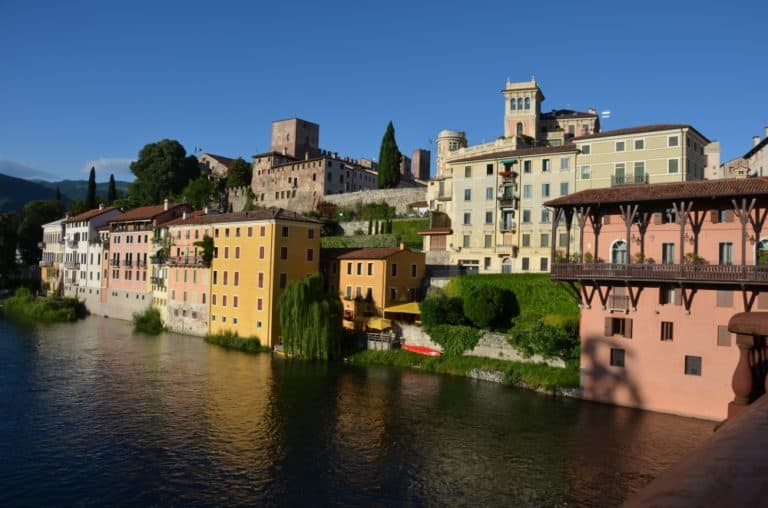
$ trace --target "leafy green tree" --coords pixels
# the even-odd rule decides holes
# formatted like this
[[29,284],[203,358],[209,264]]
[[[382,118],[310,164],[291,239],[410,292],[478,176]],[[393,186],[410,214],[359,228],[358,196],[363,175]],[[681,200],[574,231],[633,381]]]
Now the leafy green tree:
[[310,359],[332,359],[340,356],[342,333],[342,305],[338,297],[330,295],[326,290],[322,275],[315,274],[298,281],[289,283],[279,301],[279,315],[284,347],[287,354],[297,358]]
[[190,181],[198,177],[200,173],[200,166],[195,156],[188,156],[183,146],[176,140],[164,139],[160,141],[145,145],[139,153],[138,160],[131,163],[130,168],[136,178],[130,186],[126,197],[125,204],[131,206],[143,206],[161,203],[165,199],[179,196]]
[[96,184],[95,167],[91,166],[85,199],[85,206],[86,210],[90,210],[96,208],[97,204],[96,191]]
[[379,159],[378,180],[377,179],[378,188],[393,188],[397,186],[400,181],[400,165],[402,156],[398,148],[395,138],[395,130],[391,121],[387,125],[385,133],[383,137],[380,149]]
[[563,326],[550,321],[546,318],[526,323],[522,323],[512,329],[509,338],[510,343],[517,347],[524,355],[529,357],[535,354],[540,355],[545,358],[559,358],[568,363],[578,363],[579,353],[579,346],[578,325],[574,328],[570,326]]
[[226,188],[233,188],[247,186],[251,186],[252,172],[252,166],[241,157],[234,160],[228,169],[226,179]]
[[42,241],[43,237],[42,225],[61,217],[63,213],[61,202],[54,200],[46,200],[42,201],[32,201],[27,203],[22,211],[17,230],[18,244],[18,248],[23,261],[29,265],[37,263],[41,257],[41,251],[37,244]]
[[465,316],[476,326],[483,329],[504,329],[509,328],[511,318],[519,314],[519,309],[515,295],[511,291],[489,285],[483,285],[472,290],[464,301],[463,307]]
[[114,175],[110,173],[107,195],[107,203],[112,204],[117,198],[117,192],[115,180]]
[[424,328],[431,328],[440,325],[463,325],[467,323],[464,315],[462,298],[456,297],[448,297],[444,295],[439,296],[427,298],[420,303],[421,320]]
[[19,216],[15,213],[0,213],[0,287],[5,285],[3,279],[8,275],[12,273],[15,267],[15,251],[17,243],[17,235]]
[[89,210],[86,206],[85,202],[81,200],[73,200],[70,201],[67,209],[70,216],[78,215],[88,210]]
[[203,174],[188,183],[182,194],[187,201],[187,203],[198,209],[201,209],[209,204],[213,200],[215,200],[215,183],[209,179],[208,176]]
[[214,254],[215,247],[213,238],[206,234],[201,240],[194,242],[194,245],[202,249],[201,257],[204,265],[209,266],[211,265]]

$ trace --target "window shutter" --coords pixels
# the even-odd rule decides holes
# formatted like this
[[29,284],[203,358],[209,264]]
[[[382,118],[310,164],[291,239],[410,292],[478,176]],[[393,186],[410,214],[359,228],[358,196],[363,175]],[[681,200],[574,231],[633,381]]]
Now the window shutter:
[[726,210],[725,213],[725,222],[733,222],[734,220],[734,211],[732,210]]
[[721,223],[720,222],[720,217],[719,210],[711,210],[710,215],[710,219],[713,224]]
[[654,213],[653,216],[654,224],[658,225],[662,224],[662,213]]
[[680,287],[675,287],[674,290],[673,304],[676,305],[681,305],[682,303],[682,293],[683,289]]
[[607,338],[608,337],[612,336],[612,318],[610,317],[606,317],[604,323],[604,334]]
[[731,338],[730,333],[727,326],[718,325],[717,330],[717,345],[722,346],[729,347],[731,344]]
[[665,302],[665,298],[666,286],[662,285],[659,287],[658,298],[658,304],[662,306]]
[[625,331],[624,336],[627,338],[632,338],[632,321],[634,321],[630,318],[625,318]]
[[606,215],[604,216],[603,217],[603,221],[602,221],[604,225],[610,224],[610,215]]

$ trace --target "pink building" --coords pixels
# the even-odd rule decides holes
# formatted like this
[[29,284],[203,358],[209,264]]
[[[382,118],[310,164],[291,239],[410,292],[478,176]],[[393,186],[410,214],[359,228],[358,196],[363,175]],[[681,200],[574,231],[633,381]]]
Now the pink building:
[[581,391],[584,399],[716,420],[727,418],[729,403],[735,398],[730,384],[743,344],[738,345],[726,326],[735,313],[768,309],[768,226],[764,225],[768,210],[768,177],[742,180],[698,181],[648,185],[634,185],[581,191],[545,203],[554,209],[553,232],[563,220],[571,233],[579,234],[577,253],[552,251],[552,258],[563,260],[552,265],[551,278],[570,284],[581,305]]
[[111,316],[127,319],[135,312],[139,312],[149,307],[152,301],[151,272],[151,256],[163,246],[158,242],[156,232],[161,225],[182,215],[189,206],[169,204],[166,199],[165,204],[142,207],[130,210],[109,222],[109,259],[108,278],[109,296],[105,313]]

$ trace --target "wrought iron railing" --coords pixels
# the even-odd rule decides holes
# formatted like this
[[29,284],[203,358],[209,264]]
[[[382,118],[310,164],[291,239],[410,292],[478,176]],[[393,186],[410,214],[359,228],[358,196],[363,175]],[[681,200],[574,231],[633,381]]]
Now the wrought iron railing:
[[644,174],[628,175],[615,175],[611,177],[611,185],[614,186],[623,185],[642,184],[646,184],[649,182],[648,178],[648,174],[642,173]]
[[768,283],[768,266],[740,265],[655,264],[623,264],[601,263],[553,263],[551,270],[551,277],[557,279],[630,279],[667,281],[716,282],[722,283],[739,282]]

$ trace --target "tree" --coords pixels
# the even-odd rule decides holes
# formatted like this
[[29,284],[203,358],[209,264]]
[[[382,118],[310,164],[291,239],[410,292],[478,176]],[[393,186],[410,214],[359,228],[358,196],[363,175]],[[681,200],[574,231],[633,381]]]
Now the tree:
[[43,200],[39,201],[31,201],[26,204],[21,213],[21,217],[17,228],[18,244],[19,251],[24,262],[29,265],[35,264],[41,259],[41,251],[37,244],[42,241],[43,237],[42,225],[52,221],[60,217],[63,212],[61,202],[53,200]]
[[110,174],[109,182],[108,186],[107,199],[108,204],[112,204],[117,198],[117,192],[115,180],[113,174]]
[[342,332],[342,305],[338,297],[330,295],[326,290],[322,276],[315,274],[298,281],[289,283],[279,301],[279,316],[285,352],[293,357],[307,359],[332,359],[340,356]]
[[214,241],[212,237],[206,234],[205,234],[201,240],[194,242],[194,246],[202,248],[201,256],[204,266],[210,267],[214,254],[215,248]]
[[59,185],[57,185],[55,195],[55,200],[57,201],[61,201],[62,198]]
[[510,291],[495,286],[483,285],[472,290],[464,301],[463,308],[465,316],[476,326],[483,329],[507,329],[510,325],[510,319],[519,314],[519,308],[515,295]]
[[242,157],[234,160],[228,169],[226,179],[226,184],[227,188],[233,188],[247,186],[251,186],[252,172],[252,166],[245,161]]
[[462,325],[466,323],[464,316],[462,299],[458,297],[448,297],[444,295],[433,297],[423,300],[420,304],[421,320],[424,327],[429,328],[436,326],[445,324],[450,325]]
[[96,200],[96,186],[95,167],[91,166],[85,199],[85,206],[87,210],[95,209],[97,205]]
[[385,133],[382,140],[379,157],[378,182],[378,188],[393,188],[397,186],[400,181],[400,165],[402,156],[398,148],[395,138],[395,131],[391,120],[387,126]]
[[182,193],[188,204],[189,204],[198,209],[200,209],[208,205],[212,199],[215,199],[215,191],[214,182],[209,179],[206,175],[202,175],[197,178],[189,182]]
[[130,168],[136,178],[129,188],[125,203],[134,206],[143,206],[161,203],[166,198],[178,197],[190,181],[198,177],[200,173],[200,166],[195,156],[187,156],[184,147],[176,140],[164,139],[160,141],[145,145],[139,153],[138,160],[131,163]]
[[17,244],[17,235],[19,216],[15,213],[4,213],[0,212],[0,287],[4,287],[5,283],[3,279],[12,273],[15,267],[15,248]]

